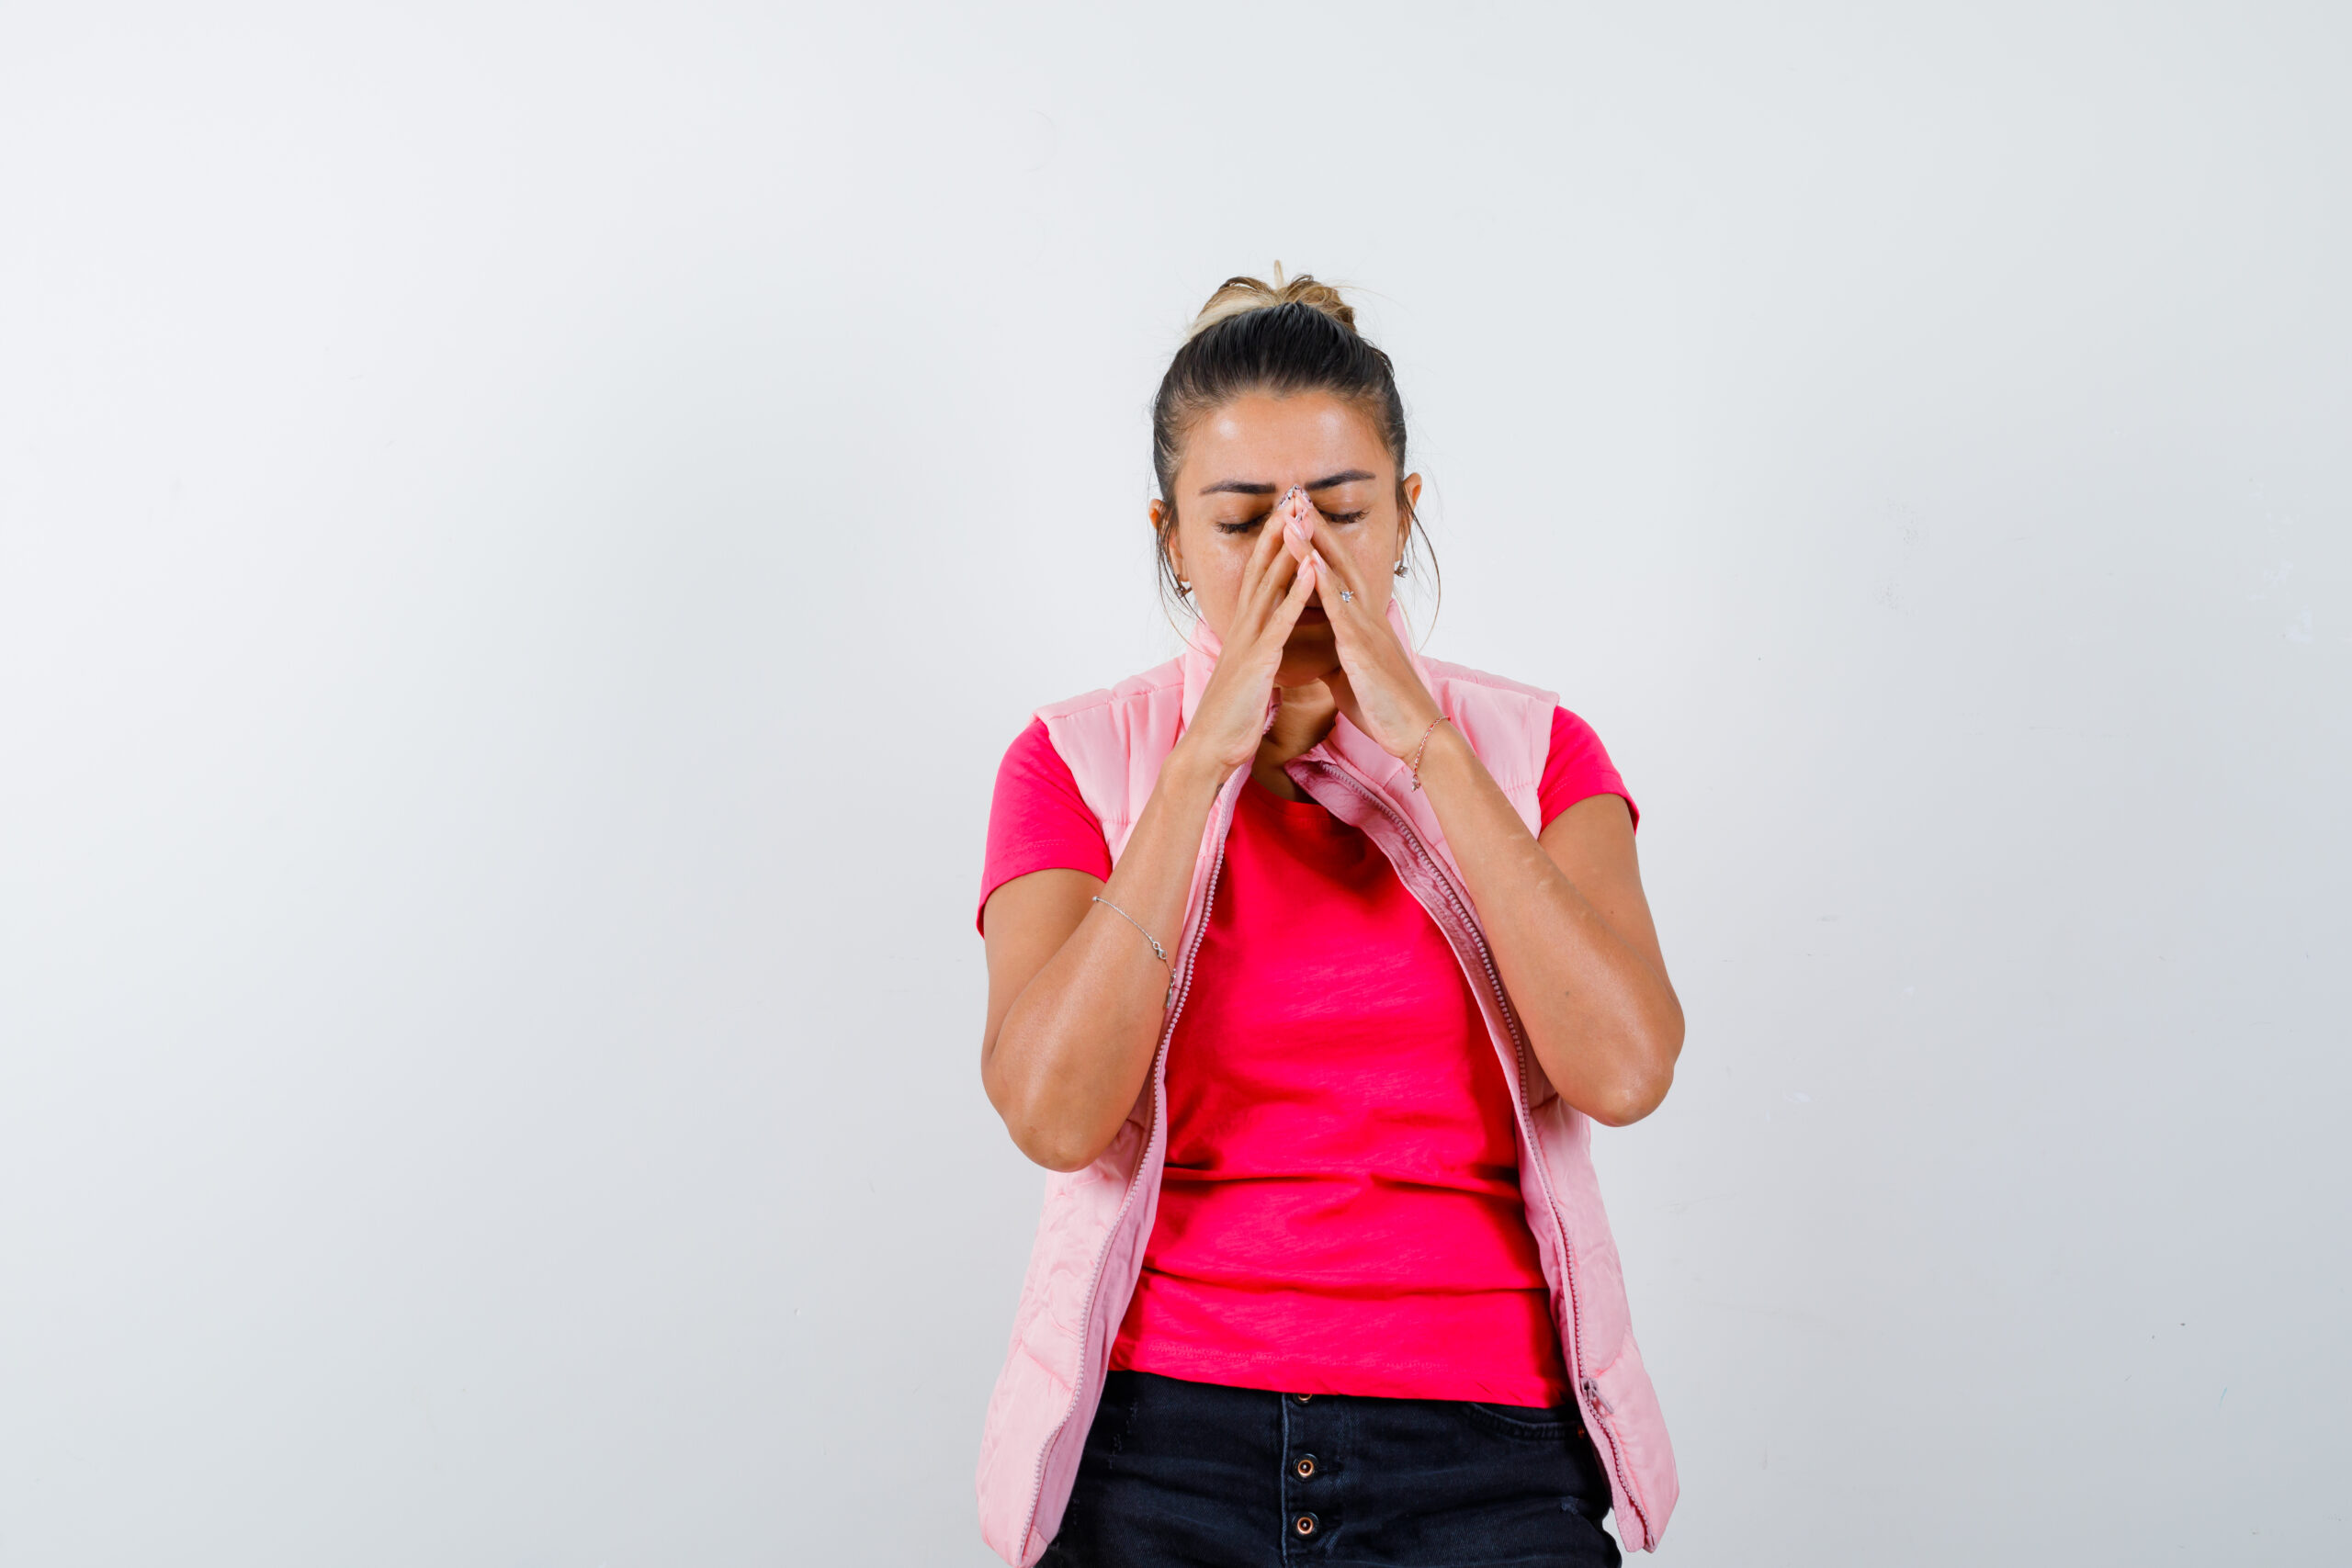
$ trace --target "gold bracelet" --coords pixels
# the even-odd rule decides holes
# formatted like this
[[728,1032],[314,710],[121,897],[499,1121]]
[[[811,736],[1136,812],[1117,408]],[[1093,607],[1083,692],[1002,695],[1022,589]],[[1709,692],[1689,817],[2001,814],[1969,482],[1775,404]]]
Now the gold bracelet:
[[1412,774],[1412,789],[1417,792],[1422,788],[1419,774],[1422,758],[1429,739],[1439,724],[1448,722],[1442,713],[1425,730],[1409,763]]

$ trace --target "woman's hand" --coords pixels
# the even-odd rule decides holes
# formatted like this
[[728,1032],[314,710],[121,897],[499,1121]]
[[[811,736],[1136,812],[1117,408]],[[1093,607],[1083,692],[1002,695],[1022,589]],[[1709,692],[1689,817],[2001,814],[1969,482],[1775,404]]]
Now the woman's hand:
[[1306,558],[1301,571],[1317,570],[1324,588],[1319,601],[1333,628],[1340,668],[1324,679],[1342,715],[1392,755],[1402,759],[1418,748],[1441,711],[1385,615],[1375,610],[1347,546],[1333,534],[1329,522],[1300,494],[1297,520],[1285,528],[1290,554]]
[[1271,512],[1245,567],[1231,624],[1223,630],[1217,664],[1176,748],[1215,767],[1220,780],[1254,759],[1267,726],[1275,675],[1295,623],[1321,577],[1305,552],[1283,547],[1289,530],[1313,510],[1302,491],[1295,491]]
[[1061,1172],[1081,1168],[1112,1145],[1146,1086],[1165,1021],[1169,973],[1136,926],[1172,947],[1183,928],[1193,871],[1216,796],[1236,769],[1253,761],[1266,728],[1273,685],[1291,632],[1320,577],[1282,545],[1283,522],[1300,514],[1294,496],[1276,508],[1249,556],[1216,667],[1105,885],[1084,872],[1050,868],[1011,880],[990,895],[984,915],[989,976],[989,1019],[982,1046],[983,1082],[1018,1146],[1036,1162]]

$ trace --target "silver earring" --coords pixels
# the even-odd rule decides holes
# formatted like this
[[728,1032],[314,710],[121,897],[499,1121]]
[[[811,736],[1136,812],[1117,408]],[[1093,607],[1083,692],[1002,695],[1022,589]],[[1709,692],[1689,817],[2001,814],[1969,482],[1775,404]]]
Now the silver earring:
[[1189,581],[1179,579],[1179,584],[1180,592],[1186,594],[1190,594],[1193,586]]
[[1408,566],[1404,559],[1400,558],[1393,569],[1393,575],[1400,578],[1408,575]]

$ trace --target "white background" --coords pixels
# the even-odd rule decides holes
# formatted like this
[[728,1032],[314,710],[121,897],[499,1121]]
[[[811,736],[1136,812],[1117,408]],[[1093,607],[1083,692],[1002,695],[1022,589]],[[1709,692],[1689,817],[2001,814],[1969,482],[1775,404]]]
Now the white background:
[[1599,1156],[1684,1482],[1661,1560],[1692,1565],[2342,1562],[2347,1559],[2346,804],[2352,786],[2352,24],[2340,6],[911,7],[8,6],[0,36],[0,1564],[980,1564],[969,1476],[1040,1190],[980,1093],[977,875],[993,767],[1029,710],[1165,656],[1149,563],[1145,403],[1185,320],[1221,277],[1283,263],[1353,284],[1402,373],[1447,588],[1430,651],[1555,688],[1604,736],[1644,807],[1644,866],[1691,1027],[1676,1092]]

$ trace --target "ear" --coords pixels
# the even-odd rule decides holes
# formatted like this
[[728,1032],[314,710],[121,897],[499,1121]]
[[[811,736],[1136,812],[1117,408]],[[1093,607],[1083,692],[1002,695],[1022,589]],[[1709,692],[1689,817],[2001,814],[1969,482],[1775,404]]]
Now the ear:
[[1408,502],[1399,521],[1398,558],[1401,559],[1409,541],[1413,520],[1417,513],[1423,487],[1422,476],[1416,472],[1406,476],[1399,485]]
[[1167,548],[1170,566],[1179,581],[1185,577],[1182,568],[1180,537],[1168,525],[1170,515],[1170,510],[1162,500],[1155,499],[1148,503],[1148,516],[1151,527],[1156,537],[1165,532],[1168,539]]

